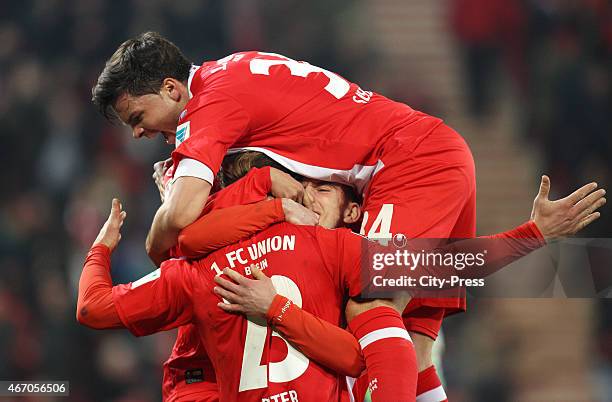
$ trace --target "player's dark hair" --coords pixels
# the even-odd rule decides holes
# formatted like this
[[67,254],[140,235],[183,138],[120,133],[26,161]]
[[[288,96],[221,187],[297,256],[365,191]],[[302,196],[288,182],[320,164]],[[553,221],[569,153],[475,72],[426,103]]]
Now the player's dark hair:
[[136,37],[123,42],[107,62],[104,68],[92,90],[92,101],[105,118],[110,119],[116,118],[114,107],[116,100],[124,93],[135,96],[158,93],[165,78],[173,78],[185,83],[188,79],[191,63],[182,53],[179,48],[156,32],[145,32]]
[[[286,168],[263,153],[255,151],[246,151],[225,156],[218,176],[224,186],[230,185],[248,173],[253,167],[260,168],[269,166],[277,169],[289,174],[298,181],[302,181],[304,178]],[[355,202],[361,205],[362,199],[360,195],[356,192],[354,188],[348,185],[340,185],[344,195],[345,202]]]
[[278,169],[290,175],[300,182],[302,177],[289,170],[263,153],[255,151],[246,151],[228,155],[224,158],[220,172],[221,173],[220,177],[225,187],[233,183],[248,173],[253,168],[260,168],[268,166]]
[[341,185],[341,187],[343,191],[345,199],[345,201],[350,202],[355,202],[359,204],[360,205],[362,205],[362,198],[352,186],[346,185]]

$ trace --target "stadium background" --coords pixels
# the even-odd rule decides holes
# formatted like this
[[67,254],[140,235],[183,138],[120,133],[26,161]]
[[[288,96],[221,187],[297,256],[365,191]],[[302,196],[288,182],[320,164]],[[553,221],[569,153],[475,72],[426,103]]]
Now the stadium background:
[[[3,166],[0,175],[0,380],[70,379],[72,401],[150,401],[159,399],[161,363],[169,354],[174,332],[138,340],[121,331],[96,332],[79,326],[74,319],[76,288],[83,257],[106,216],[112,196],[119,196],[128,212],[122,243],[114,259],[114,278],[121,283],[140,277],[151,269],[142,244],[159,199],[151,178],[153,163],[171,151],[162,141],[133,141],[124,128],[110,126],[97,114],[90,102],[90,89],[105,60],[124,39],[146,30],[156,30],[172,39],[195,62],[219,58],[234,51],[254,49],[277,52],[335,71],[364,87],[441,117],[465,136],[473,150],[477,165],[479,235],[507,229],[527,219],[542,171],[551,175],[554,194],[560,195],[591,178],[610,188],[611,140],[612,5],[606,0],[448,0],[275,1],[132,0],[110,2],[102,0],[0,1],[0,153]],[[469,312],[446,321],[445,374],[450,401],[612,401],[612,304],[602,300],[472,300]],[[602,218],[589,229],[588,236],[608,236],[612,228],[612,214],[607,207]]]

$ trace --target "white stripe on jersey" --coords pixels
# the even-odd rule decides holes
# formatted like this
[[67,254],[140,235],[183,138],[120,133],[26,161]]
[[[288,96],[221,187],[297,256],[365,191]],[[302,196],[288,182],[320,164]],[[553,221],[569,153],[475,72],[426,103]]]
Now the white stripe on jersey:
[[392,338],[400,338],[405,339],[412,342],[411,338],[409,334],[405,329],[396,327],[388,327],[373,331],[367,334],[360,339],[359,338],[359,343],[362,349],[365,349],[370,344],[383,339]]
[[196,71],[202,66],[200,66],[192,64],[190,68],[189,76],[188,79],[187,86],[189,97],[189,99],[193,98],[193,95],[190,88],[191,86],[192,81]]
[[170,183],[171,185],[180,177],[186,176],[199,178],[208,182],[212,185],[214,182],[214,175],[211,169],[206,165],[197,160],[188,158],[183,158],[185,159],[181,159]]
[[348,390],[348,394],[349,396],[350,402],[355,402],[355,397],[353,394],[353,388],[355,384],[357,379],[352,377],[346,376],[345,378]]
[[384,163],[380,160],[374,165],[365,165],[355,164],[352,169],[348,170],[335,169],[311,165],[296,161],[264,148],[258,147],[242,147],[229,149],[227,153],[231,154],[244,151],[257,151],[265,154],[286,168],[300,175],[314,179],[339,183],[354,186],[359,193],[363,194],[367,186],[375,174],[379,172],[384,167]]
[[416,402],[439,402],[444,401],[448,398],[441,384],[440,386],[431,390],[425,392],[421,394],[416,396]]

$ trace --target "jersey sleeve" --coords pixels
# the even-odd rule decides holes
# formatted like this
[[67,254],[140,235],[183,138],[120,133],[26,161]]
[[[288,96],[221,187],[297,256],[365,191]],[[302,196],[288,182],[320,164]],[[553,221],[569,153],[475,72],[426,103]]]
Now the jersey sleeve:
[[325,264],[339,286],[346,290],[349,297],[356,297],[362,292],[361,277],[361,252],[364,242],[369,241],[364,237],[356,234],[347,229],[339,229],[331,230],[315,226],[317,241]]
[[92,328],[101,329],[122,328],[123,326],[112,298],[112,281],[110,273],[110,269],[111,263],[110,259],[111,251],[106,245],[99,243],[92,247],[87,255],[83,268],[79,282],[77,304],[77,321]]
[[348,295],[351,297],[359,296],[362,291],[361,262],[362,249],[369,240],[348,230],[338,231],[339,257],[340,278],[345,287],[348,291]]
[[309,358],[326,367],[342,375],[353,377],[358,377],[364,369],[365,365],[358,341],[351,333],[308,312],[295,305],[287,298],[277,294],[274,299],[266,315],[268,322],[290,342]]
[[285,220],[281,199],[271,199],[253,204],[236,206],[215,210],[203,216],[180,232],[178,239],[180,254],[189,258],[194,258],[205,255],[223,247],[247,238],[277,222]]
[[243,106],[231,97],[218,90],[212,90],[201,93],[191,100],[187,107],[187,114],[181,119],[182,123],[177,127],[176,136],[176,148],[172,155],[174,164],[178,166],[181,159],[186,158],[193,159],[205,165],[212,172],[201,172],[202,176],[215,177],[223,158],[230,146],[236,142],[239,138],[248,132],[250,118]]
[[210,197],[210,201],[206,205],[203,212],[205,214],[214,210],[239,205],[249,204],[265,200],[271,190],[272,186],[270,171],[270,167],[265,167],[261,168],[253,168],[243,177],[232,184],[222,189]]
[[192,290],[191,275],[194,270],[186,260],[167,260],[156,270],[136,281],[128,284],[113,287],[113,300],[120,318],[124,325],[136,336],[143,336],[171,329],[191,322],[193,315],[193,304],[191,298]]

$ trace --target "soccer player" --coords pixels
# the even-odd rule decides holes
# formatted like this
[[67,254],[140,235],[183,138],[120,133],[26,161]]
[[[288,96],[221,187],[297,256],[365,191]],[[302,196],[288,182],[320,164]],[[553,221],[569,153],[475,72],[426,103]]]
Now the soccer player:
[[[208,240],[200,236],[196,238],[201,247],[189,247],[188,243],[183,244],[183,251],[179,247],[175,251],[175,257],[191,253],[205,253],[240,240],[257,230],[283,220],[298,224],[313,224],[317,222],[317,216],[287,199],[263,202],[269,194],[281,196],[288,186],[295,184],[288,180],[286,174],[272,167],[260,169],[253,169],[233,186],[228,187],[216,193],[208,202],[203,212],[214,226],[214,211],[230,208],[234,213],[222,216],[225,230],[214,229],[215,236],[203,247],[201,243]],[[200,339],[196,326],[191,324],[179,327],[176,341],[170,356],[163,366],[162,396],[164,401],[170,402],[190,401],[194,400],[213,402],[218,401],[218,391],[214,370]],[[159,165],[160,171],[154,176],[163,202],[168,177],[164,177],[163,166]],[[236,218],[240,220],[241,230],[232,231],[233,226],[237,226]],[[195,228],[185,231],[186,236],[193,232]]]
[[[220,305],[227,311],[239,312],[249,315],[264,315],[270,324],[288,340],[307,356],[323,365],[353,377],[361,371],[359,347],[354,345],[355,340],[341,334],[328,327],[325,322],[302,311],[295,305],[287,306],[287,299],[277,294],[264,274],[255,272],[253,276],[263,281],[242,280],[238,286],[233,285],[226,290],[230,293],[218,292],[227,300],[235,303]],[[480,238],[482,240],[496,238],[495,247],[491,248],[492,242],[485,244],[492,251],[487,259],[487,269],[484,273],[492,273],[494,264],[500,268],[544,244],[544,238],[550,241],[552,232],[564,236],[575,231],[580,219],[574,219],[566,225],[565,209],[562,202],[548,200],[547,189],[542,185],[531,214],[534,219],[504,234]],[[304,204],[315,211],[321,212],[321,221],[331,227],[344,226],[354,220],[344,221],[345,217],[357,212],[357,205],[346,201],[353,199],[348,187],[307,179],[302,181],[305,187]],[[352,388],[355,401],[361,401],[368,383],[367,376],[363,376]],[[261,155],[245,155],[241,164],[243,169],[248,169],[249,164],[265,165],[268,161]],[[213,231],[215,227],[213,222],[202,225],[200,219],[192,231],[206,233]],[[583,208],[592,208],[600,201],[595,195],[588,198]],[[344,342],[348,345],[341,350],[334,349],[333,345],[338,345]],[[228,284],[222,278],[215,278],[220,285]],[[196,239],[190,241],[192,248],[198,248],[192,243],[207,239]],[[226,221],[220,216],[215,221],[222,223]],[[233,172],[234,176],[240,176],[245,173]],[[224,215],[222,209],[218,215]],[[560,232],[561,224],[565,228]],[[189,236],[198,236],[195,232]],[[235,293],[238,288],[240,294]]]
[[[110,253],[116,246],[120,238],[119,230],[125,217],[118,200],[114,200],[110,216],[88,256],[80,283],[78,315],[80,322],[99,328],[128,327],[135,335],[143,335],[194,322],[214,366],[222,400],[293,401],[334,401],[340,398],[341,382],[337,375],[311,362],[283,340],[268,332],[266,325],[240,315],[229,315],[217,306],[221,299],[213,290],[214,277],[220,275],[223,267],[231,266],[245,276],[258,266],[273,274],[276,288],[292,301],[328,321],[339,325],[346,288],[351,296],[358,295],[360,253],[362,238],[347,230],[330,231],[318,226],[297,226],[287,223],[279,223],[240,243],[220,250],[201,260],[169,259],[158,270],[131,284],[112,287],[110,275]],[[378,314],[397,326],[391,339],[382,335],[380,340],[389,342],[396,354],[395,362],[401,364],[402,358],[415,359],[409,337],[400,320],[395,320],[390,307],[378,307]],[[395,396],[400,400],[413,400],[414,389],[405,389]],[[95,303],[82,303],[81,293],[88,293]]]
[[[283,320],[274,321],[279,329],[289,335],[289,339],[310,357],[339,372],[352,373],[360,371],[359,358],[354,356],[360,350],[356,346],[354,338],[352,344],[343,349],[329,350],[334,344],[350,343],[346,336],[339,335],[330,331],[323,321],[314,319],[304,320],[302,315],[298,313],[299,309],[292,305],[286,312]],[[329,228],[353,223],[359,218],[358,204],[350,201],[353,196],[351,190],[345,187],[322,182],[306,181],[306,195],[303,200],[311,208],[321,213],[321,223]],[[232,197],[228,190],[234,190],[233,194],[245,192],[235,188],[238,184],[251,183],[245,186],[252,193],[247,201],[256,201],[267,195],[270,190],[272,174],[264,168],[259,172],[257,168],[250,172],[241,180],[245,183],[236,183],[212,197],[217,205],[225,198]],[[534,204],[538,207],[531,213],[536,217],[538,223],[546,234],[550,233],[551,229],[559,224],[558,213],[563,208],[548,201]],[[199,220],[194,229],[190,229],[191,233],[184,235],[198,237],[198,231],[211,232],[212,230],[203,230],[203,221],[208,220],[208,226],[213,225],[213,229],[216,222],[229,223],[237,208],[230,208],[218,212],[227,211],[224,217],[219,217],[214,221],[210,221],[209,215]],[[178,363],[192,367],[198,351],[203,351],[199,348],[192,354],[170,360],[170,365]],[[225,169],[226,176],[231,172],[235,178],[244,175],[244,170],[249,168],[248,164],[263,166],[270,163],[263,158],[263,162],[251,160],[246,162],[247,166],[243,166],[243,171],[233,172],[229,169]],[[204,375],[196,370],[191,370],[186,375],[187,379],[195,383],[203,378],[207,379],[211,376],[208,372]],[[275,222],[283,218],[283,210],[277,208],[274,212],[276,217],[259,216],[259,220]],[[80,319],[92,326],[104,328],[108,324],[94,323],[95,319],[91,314]],[[195,246],[193,240],[186,243],[184,238],[181,246],[188,245],[192,254],[197,248],[211,250],[209,246]],[[542,219],[542,210],[552,208],[556,213],[549,214],[558,219]],[[86,302],[87,297],[82,297],[80,292],[79,301],[79,315],[85,306],[93,301]],[[182,391],[189,391],[189,395],[183,395],[187,398],[195,398],[196,387],[183,387]],[[279,300],[275,304],[280,312],[285,310],[280,308],[286,304],[287,300]],[[249,221],[248,217],[244,213],[245,209],[241,207],[241,219]],[[86,293],[88,288],[82,280],[81,292]],[[527,231],[534,223],[523,225]],[[207,241],[200,236],[196,241]],[[245,158],[241,158],[240,164],[244,165]],[[216,238],[211,240],[218,243],[220,239]],[[196,337],[195,331],[189,331]],[[264,214],[263,208],[259,213]],[[274,314],[268,318],[275,318]],[[308,333],[306,337],[302,332]],[[176,384],[177,388],[182,384]],[[163,368],[167,369],[169,364]],[[108,275],[106,271],[102,273]]]
[[[172,157],[176,167],[172,190],[156,214],[147,241],[149,255],[157,265],[168,257],[168,251],[176,244],[179,231],[196,220],[210,191],[223,156],[227,153],[247,149],[260,150],[291,170],[308,177],[350,184],[364,195],[362,232],[371,238],[389,238],[399,233],[411,238],[467,238],[475,236],[475,182],[472,156],[463,139],[440,120],[362,88],[329,71],[279,55],[259,52],[236,53],[220,60],[193,66],[174,45],[155,33],[145,33],[122,44],[107,63],[93,90],[93,100],[107,117],[116,116],[132,127],[134,137],[154,137],[161,132],[168,142],[177,145]],[[431,349],[444,316],[465,309],[465,299],[458,297],[447,299],[413,299],[404,312],[404,323],[414,337],[418,357],[419,387],[431,400],[443,401],[445,396],[431,362]],[[591,211],[580,218],[580,227],[585,226],[599,217],[599,213]],[[567,202],[578,204],[590,190],[581,192]],[[292,196],[299,200],[302,195],[298,189]]]

